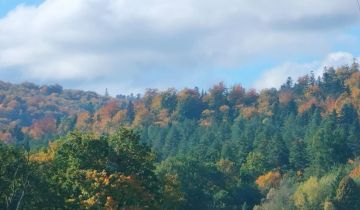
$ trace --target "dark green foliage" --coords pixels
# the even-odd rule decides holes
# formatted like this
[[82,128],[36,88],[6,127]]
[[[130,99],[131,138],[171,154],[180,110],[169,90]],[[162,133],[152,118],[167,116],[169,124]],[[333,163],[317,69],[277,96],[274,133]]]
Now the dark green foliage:
[[344,162],[350,157],[349,150],[346,144],[346,137],[342,128],[337,125],[336,113],[333,112],[327,119],[325,119],[313,136],[308,145],[311,167],[320,174],[321,173],[328,170],[332,167]]
[[294,170],[298,170],[302,171],[307,167],[308,163],[308,157],[306,151],[306,147],[305,143],[301,140],[296,140],[292,142],[290,149],[289,160],[290,164]]
[[289,160],[289,153],[287,148],[280,134],[277,133],[271,138],[269,147],[268,148],[269,152],[267,153],[269,158],[268,160],[268,164],[274,168],[279,168],[286,167],[287,164],[288,166]]
[[359,201],[360,194],[360,190],[359,188],[353,180],[353,179],[348,176],[345,176],[341,181],[336,192],[336,196],[335,205],[339,210],[358,209],[360,209],[360,199]]
[[260,201],[262,194],[253,186],[248,184],[236,183],[228,184],[226,174],[218,170],[218,169],[214,164],[204,163],[193,158],[176,157],[174,158],[170,158],[160,164],[157,170],[159,177],[162,178],[170,174],[174,175],[179,178],[180,183],[180,191],[185,195],[185,201],[180,208],[181,209],[191,210],[204,209],[239,209],[246,204],[250,208]]
[[164,109],[166,109],[171,113],[175,110],[177,102],[177,99],[176,90],[170,89],[162,93],[161,107]]
[[145,145],[140,143],[140,136],[132,130],[130,130],[123,128],[121,128],[113,134],[108,137],[109,150],[108,164],[109,170],[113,170],[129,176],[134,174],[136,177],[150,188],[156,189],[159,186],[156,186],[156,178],[154,172],[154,156],[151,152],[150,148]]
[[56,192],[49,181],[49,177],[45,176],[46,169],[29,161],[27,152],[20,148],[16,148],[0,144],[0,199],[0,209],[51,209],[51,207],[55,207],[59,208],[64,205],[63,200]]
[[1,155],[0,164],[0,209],[15,209],[17,205],[21,205],[22,199],[22,195],[27,185],[29,173],[29,167],[26,160],[26,156],[22,152],[21,150],[6,146],[7,145],[0,144],[0,157]]
[[181,94],[183,95],[178,99],[176,111],[178,115],[179,119],[199,119],[203,108],[203,104],[200,97],[200,94],[197,89],[185,89]]
[[126,108],[127,112],[127,121],[130,123],[132,123],[135,117],[135,113],[134,106],[132,102],[133,101],[129,101],[129,103],[128,103]]
[[216,196],[215,195],[215,191],[219,191],[224,185],[224,178],[222,174],[217,171],[214,165],[207,165],[201,162],[194,159],[184,158],[171,158],[159,165],[158,173],[160,177],[166,174],[174,174],[178,176],[180,180],[181,186],[180,190],[184,193],[186,202],[181,208],[182,209],[196,210],[197,209],[213,209],[214,201],[212,195]]

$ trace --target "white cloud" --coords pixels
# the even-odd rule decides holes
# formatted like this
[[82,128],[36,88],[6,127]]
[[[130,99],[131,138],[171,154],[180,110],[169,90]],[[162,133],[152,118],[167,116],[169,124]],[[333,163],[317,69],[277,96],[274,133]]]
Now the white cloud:
[[289,62],[265,71],[261,76],[255,83],[253,86],[258,90],[266,88],[271,88],[275,87],[276,88],[280,87],[280,85],[284,83],[288,77],[296,78],[300,76],[302,76],[308,73],[318,67],[318,63],[316,62],[305,64],[291,63]]
[[332,67],[337,68],[346,65],[351,65],[355,56],[350,53],[344,52],[335,52],[328,55],[321,61],[315,61],[308,63],[294,63],[288,62],[268,70],[265,70],[258,80],[253,84],[254,88],[259,89],[270,88],[274,87],[279,88],[287,79],[289,77],[296,79],[301,76],[308,74],[313,71],[315,76],[321,76],[323,72],[325,67]]
[[[239,68],[249,59],[274,54],[279,57],[290,55],[317,55],[327,53],[332,46],[355,41],[353,36],[344,36],[343,29],[356,24],[357,12],[352,4],[339,0],[307,0],[299,1],[277,0],[272,1],[234,0],[150,0],[146,1],[134,0],[47,0],[39,6],[19,6],[0,21],[0,72],[16,70],[23,80],[58,81],[64,83],[69,82],[74,83],[78,82],[79,86],[92,87],[118,83],[126,84],[117,86],[125,91],[148,87],[162,87],[166,85],[185,86],[191,81],[201,79],[211,81],[219,74],[211,74],[216,69]],[[149,72],[153,75],[151,80],[146,76]]]
[[323,72],[325,67],[334,67],[334,68],[346,65],[350,65],[354,60],[354,58],[358,59],[358,58],[350,53],[346,52],[336,52],[328,55],[322,62],[319,68],[316,70],[315,75],[319,76],[322,75]]

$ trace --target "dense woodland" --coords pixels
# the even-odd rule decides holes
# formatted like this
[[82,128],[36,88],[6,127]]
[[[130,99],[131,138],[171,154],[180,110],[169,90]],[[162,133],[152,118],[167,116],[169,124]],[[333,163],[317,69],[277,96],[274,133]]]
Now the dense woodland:
[[207,91],[187,88],[180,91],[173,89],[162,91],[150,89],[142,95],[119,95],[115,98],[90,92],[65,90],[59,85],[39,86],[29,83],[17,85],[0,82],[0,138],[3,142],[0,146],[0,209],[184,209],[188,210],[213,209],[253,209],[257,210],[286,209],[360,209],[360,76],[359,65],[355,62],[351,65],[338,68],[326,68],[322,76],[317,78],[311,73],[294,81],[290,78],[279,89],[247,90],[239,84],[227,88],[224,83],[216,84]]

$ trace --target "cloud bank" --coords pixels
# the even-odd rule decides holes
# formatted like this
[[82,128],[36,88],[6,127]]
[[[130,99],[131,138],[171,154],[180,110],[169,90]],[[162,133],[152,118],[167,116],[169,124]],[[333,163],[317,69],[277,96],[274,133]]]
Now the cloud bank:
[[69,84],[70,86],[101,91],[107,87],[111,87],[119,92],[127,92],[138,91],[148,87],[162,88],[171,86],[180,87],[196,84],[205,85],[210,81],[215,80],[221,69],[235,69],[240,72],[243,65],[250,62],[260,62],[263,57],[286,60],[294,56],[311,55],[318,56],[329,52],[337,45],[358,43],[358,39],[343,32],[347,28],[356,25],[358,13],[353,7],[357,6],[340,0],[308,0],[298,1],[276,0],[272,1],[232,0],[221,1],[217,0],[150,0],[146,1],[134,0],[47,0],[39,6],[27,6],[21,5],[0,20],[0,75],[8,75],[8,80],[14,80],[13,75],[19,80],[52,81]]

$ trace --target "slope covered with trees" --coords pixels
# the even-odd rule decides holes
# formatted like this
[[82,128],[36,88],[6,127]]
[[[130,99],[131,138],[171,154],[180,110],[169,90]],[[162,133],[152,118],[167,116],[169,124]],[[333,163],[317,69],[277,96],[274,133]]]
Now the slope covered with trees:
[[44,139],[48,140],[57,135],[64,135],[74,128],[70,126],[76,119],[77,112],[92,112],[108,102],[111,98],[101,96],[93,92],[87,92],[76,90],[65,90],[59,85],[49,85],[39,86],[27,82],[17,85],[12,84],[0,81],[0,139],[8,143],[16,143],[16,141],[20,141],[24,138],[23,134],[27,134],[27,136],[37,140]]
[[[6,110],[0,113],[2,119],[13,122],[13,128],[4,128],[1,138],[7,142],[15,142],[14,146],[2,145],[0,155],[10,157],[3,160],[0,178],[0,186],[8,191],[1,192],[0,203],[5,209],[17,204],[24,208],[40,208],[52,203],[56,207],[71,208],[147,209],[359,209],[360,205],[357,198],[360,194],[360,79],[359,64],[337,68],[327,68],[322,76],[317,78],[312,74],[301,77],[295,83],[290,77],[280,89],[246,90],[239,84],[228,88],[221,82],[207,91],[201,91],[197,88],[178,91],[174,89],[163,91],[147,90],[143,97],[135,96],[100,97],[91,93],[79,92],[83,101],[76,103],[77,99],[64,98],[65,92],[42,95],[44,101],[58,104],[45,115],[33,117],[28,113],[36,113],[25,99],[29,94],[26,88],[18,97],[25,115],[19,115],[19,109],[16,105],[11,116]],[[74,130],[78,130],[49,143],[48,147],[41,150],[30,150],[29,145],[40,142],[45,143],[52,137],[64,135]],[[9,100],[2,99],[0,107],[9,107]],[[60,101],[66,103],[67,112],[60,112],[64,108]],[[7,99],[17,94],[5,94]],[[5,139],[10,134],[13,141]],[[17,116],[29,116],[27,120]],[[42,132],[35,132],[39,126]]]

